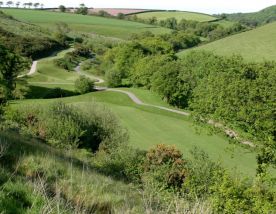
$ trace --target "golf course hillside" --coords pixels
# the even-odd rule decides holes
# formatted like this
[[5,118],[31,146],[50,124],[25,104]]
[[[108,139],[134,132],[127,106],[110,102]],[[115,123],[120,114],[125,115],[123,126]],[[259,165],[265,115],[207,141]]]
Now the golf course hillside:
[[[267,23],[267,16],[258,16],[259,23],[256,28],[238,19],[227,19],[227,14],[211,15],[201,13],[180,11],[190,7],[188,2],[156,1],[156,9],[166,2],[167,7],[157,10],[123,9],[117,1],[100,7],[117,7],[122,9],[110,10],[110,14],[100,8],[91,14],[92,5],[81,4],[68,0],[68,5],[54,5],[51,10],[49,2],[37,3],[23,3],[4,0],[0,4],[0,214],[188,214],[272,214],[276,213],[276,125],[275,114],[276,82],[276,22]],[[213,9],[223,12],[223,8],[217,1]],[[273,15],[273,7],[259,13]],[[140,8],[151,8],[145,2]],[[124,4],[133,3],[133,0],[125,0]],[[211,10],[197,9],[212,14]]]
[[[274,22],[243,33],[242,33],[227,37],[223,39],[206,44],[196,48],[190,50],[202,50],[211,51],[217,54],[228,56],[235,54],[241,55],[248,61],[255,61],[272,60],[276,60],[276,22]],[[189,50],[178,53],[179,58],[191,51]]]
[[142,18],[145,19],[155,17],[158,19],[156,20],[164,20],[170,18],[174,18],[178,20],[179,21],[182,19],[191,20],[201,22],[207,22],[216,20],[217,18],[213,16],[206,14],[193,12],[179,11],[158,11],[156,12],[146,12],[138,13],[136,14],[138,18]]
[[55,23],[59,22],[63,22],[69,25],[72,30],[79,32],[94,34],[98,34],[106,36],[120,38],[124,39],[128,38],[131,34],[146,31],[150,31],[157,34],[169,32],[171,30],[164,28],[150,25],[128,21],[115,19],[106,18],[94,16],[87,16],[76,14],[55,12],[43,11],[39,10],[9,9],[3,9],[4,13],[11,15],[17,19],[34,24],[36,24],[45,28],[51,29]]
[[247,13],[241,13],[227,14],[225,15],[227,20],[244,23],[249,25],[254,26],[271,22],[276,21],[276,5],[269,7],[257,12]]

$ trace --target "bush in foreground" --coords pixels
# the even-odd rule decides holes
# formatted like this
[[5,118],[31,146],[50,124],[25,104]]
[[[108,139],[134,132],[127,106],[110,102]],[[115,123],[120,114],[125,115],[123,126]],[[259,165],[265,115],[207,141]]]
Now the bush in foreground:
[[34,106],[23,106],[19,109],[8,109],[5,114],[6,124],[3,126],[12,128],[29,135],[33,137],[37,137],[57,147],[61,147],[65,148],[72,147],[83,147],[94,151],[98,149],[100,145],[104,149],[110,148],[126,141],[127,136],[119,124],[115,116],[103,107],[91,102],[87,105],[84,104],[79,107],[65,104],[61,102],[53,103],[48,106],[42,106],[38,105]]

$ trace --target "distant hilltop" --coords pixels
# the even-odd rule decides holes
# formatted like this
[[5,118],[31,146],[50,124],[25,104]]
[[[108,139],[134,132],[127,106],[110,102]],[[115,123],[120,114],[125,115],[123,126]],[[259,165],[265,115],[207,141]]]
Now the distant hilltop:
[[[94,14],[101,12],[101,11],[105,11],[107,13],[112,16],[117,16],[118,14],[122,14],[126,15],[142,13],[147,12],[167,11],[166,10],[162,10],[148,9],[136,9],[132,8],[128,9],[124,8],[88,8],[88,12],[91,14],[96,13]],[[67,12],[74,12],[78,9],[73,7],[72,7],[68,7],[66,8]],[[45,10],[58,11],[59,11],[59,8],[44,8]]]

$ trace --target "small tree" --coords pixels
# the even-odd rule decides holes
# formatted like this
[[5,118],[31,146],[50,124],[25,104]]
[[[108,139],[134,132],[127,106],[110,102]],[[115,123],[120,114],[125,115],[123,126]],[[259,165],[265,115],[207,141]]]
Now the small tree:
[[75,82],[75,89],[78,93],[83,94],[88,93],[93,91],[94,89],[95,82],[91,80],[91,79],[84,76],[80,76]]
[[34,3],[31,2],[27,3],[27,4],[29,8],[29,10],[32,6],[33,4]]
[[16,5],[17,9],[19,7],[21,3],[19,2],[17,2]]
[[3,3],[4,2],[0,1],[0,7],[2,7]]
[[118,13],[117,16],[118,19],[124,19],[125,18],[125,14],[121,13]]
[[88,13],[88,8],[84,5],[86,4],[81,3],[83,4],[80,4],[80,8],[77,8],[79,9],[75,12],[78,14],[87,15]]
[[60,12],[65,12],[66,11],[66,7],[64,5],[60,5],[59,8]]
[[13,4],[13,2],[11,1],[9,1],[5,4],[9,7],[11,7]]
[[37,8],[40,4],[41,3],[35,3],[33,4],[35,8],[36,10]]
[[41,9],[45,8],[44,7],[44,4],[40,4]]

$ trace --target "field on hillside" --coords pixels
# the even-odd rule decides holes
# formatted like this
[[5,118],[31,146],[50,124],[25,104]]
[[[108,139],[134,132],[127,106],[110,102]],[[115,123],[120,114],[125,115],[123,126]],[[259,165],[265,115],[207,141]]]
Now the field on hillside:
[[249,61],[275,60],[276,58],[276,22],[245,32],[231,36],[199,47],[181,52],[178,54],[180,57],[192,50],[203,50],[215,52],[214,53],[228,56],[235,54],[239,54]]
[[198,13],[192,12],[179,11],[175,12],[166,11],[162,12],[148,12],[137,14],[136,14],[138,18],[144,18],[144,19],[148,18],[155,17],[159,20],[163,20],[169,18],[175,18],[178,20],[184,19],[188,20],[192,20],[202,22],[206,22],[216,20],[217,18],[207,14]]
[[54,27],[55,23],[59,22],[63,22],[68,24],[70,28],[76,31],[94,34],[98,34],[106,36],[115,37],[124,39],[128,38],[131,34],[146,31],[150,31],[157,34],[169,32],[170,30],[165,28],[128,21],[122,20],[114,19],[92,16],[87,16],[75,14],[54,12],[36,10],[16,9],[3,9],[4,12],[15,17],[16,18],[28,22],[42,26],[50,29]]
[[89,13],[97,13],[101,11],[104,11],[113,16],[116,16],[121,13],[122,14],[126,14],[124,15],[136,13],[148,11],[145,9],[127,9],[111,8],[91,8],[90,10],[89,8]]

